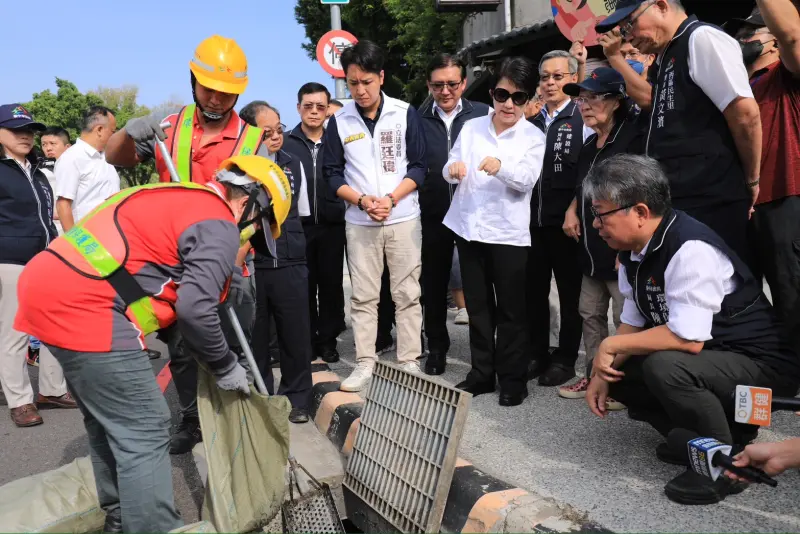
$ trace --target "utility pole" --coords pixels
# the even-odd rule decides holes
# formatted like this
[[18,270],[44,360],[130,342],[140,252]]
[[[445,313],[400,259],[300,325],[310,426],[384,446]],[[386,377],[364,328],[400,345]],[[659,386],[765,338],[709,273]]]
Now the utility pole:
[[[342,30],[341,19],[341,10],[339,5],[332,4],[330,7],[331,17],[331,30]],[[345,98],[346,90],[346,84],[344,79],[340,78],[335,78],[335,99],[341,99]]]

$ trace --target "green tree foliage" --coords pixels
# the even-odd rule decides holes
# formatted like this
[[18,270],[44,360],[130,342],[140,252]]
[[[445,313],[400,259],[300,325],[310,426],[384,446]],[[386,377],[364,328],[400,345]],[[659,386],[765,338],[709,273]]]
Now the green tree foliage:
[[[342,8],[342,27],[358,38],[372,40],[386,51],[385,80],[384,90],[390,95],[404,98],[418,106],[427,95],[424,76],[427,63],[434,54],[441,52],[455,52],[460,46],[462,28],[466,14],[436,14],[433,0],[353,0]],[[312,59],[316,59],[316,45],[320,37],[330,29],[330,7],[321,5],[320,0],[297,0],[295,11],[296,20],[305,27],[307,41],[301,45]]]

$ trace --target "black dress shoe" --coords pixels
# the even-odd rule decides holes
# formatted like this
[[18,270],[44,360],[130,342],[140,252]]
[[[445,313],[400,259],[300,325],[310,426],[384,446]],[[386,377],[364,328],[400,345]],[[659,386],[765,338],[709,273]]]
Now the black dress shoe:
[[335,363],[340,360],[340,356],[336,348],[331,349],[327,349],[322,352],[320,357],[324,362],[329,363]]
[[468,380],[464,380],[456,385],[455,387],[471,394],[475,397],[476,396],[487,393],[491,393],[495,391],[495,384],[492,382],[476,382]]
[[725,476],[721,476],[715,481],[688,469],[684,473],[668,482],[664,489],[666,496],[674,502],[690,505],[702,505],[713,504],[723,501],[727,496],[743,492],[750,484],[732,481]]
[[435,376],[443,374],[445,372],[446,364],[446,357],[444,353],[437,351],[431,351],[428,356],[424,367],[424,371],[426,374]]
[[202,442],[202,436],[199,419],[191,418],[185,418],[179,423],[170,439],[169,453],[174,455],[187,453],[191,451],[197,443]]
[[680,453],[672,450],[667,443],[661,443],[655,448],[656,456],[660,461],[669,464],[689,467],[688,451],[685,449]]
[[535,358],[530,361],[528,368],[528,380],[532,380],[538,377],[544,373],[548,369],[550,365],[550,360],[546,358]]
[[516,393],[505,393],[501,391],[499,398],[499,405],[507,407],[517,406],[521,404],[528,396],[528,390],[524,390]]
[[571,380],[576,376],[574,367],[568,367],[564,365],[553,363],[549,367],[538,379],[538,384],[545,387],[559,386]]
[[121,509],[118,507],[107,512],[104,524],[102,531],[104,533],[122,533],[123,531],[121,519]]
[[293,408],[290,413],[289,417],[289,421],[296,424],[307,423],[309,420],[309,415],[307,409],[303,408]]

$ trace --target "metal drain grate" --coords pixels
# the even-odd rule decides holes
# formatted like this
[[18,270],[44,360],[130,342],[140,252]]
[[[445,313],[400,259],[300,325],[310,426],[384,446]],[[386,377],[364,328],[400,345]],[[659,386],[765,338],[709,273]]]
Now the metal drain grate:
[[347,509],[349,518],[378,515],[391,525],[403,532],[438,532],[455,466],[458,448],[471,400],[470,394],[403,371],[394,365],[377,362],[361,418],[360,425],[345,475],[343,485],[358,499],[354,502],[359,508],[361,501],[372,510],[360,511]]

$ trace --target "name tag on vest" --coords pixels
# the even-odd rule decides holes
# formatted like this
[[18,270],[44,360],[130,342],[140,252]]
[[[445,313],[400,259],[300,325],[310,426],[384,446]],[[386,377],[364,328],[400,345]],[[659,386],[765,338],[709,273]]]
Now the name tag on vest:
[[402,152],[402,126],[398,123],[395,129],[382,129],[379,131],[380,149],[380,159],[381,169],[383,174],[395,174],[397,171],[397,161],[398,157]]

